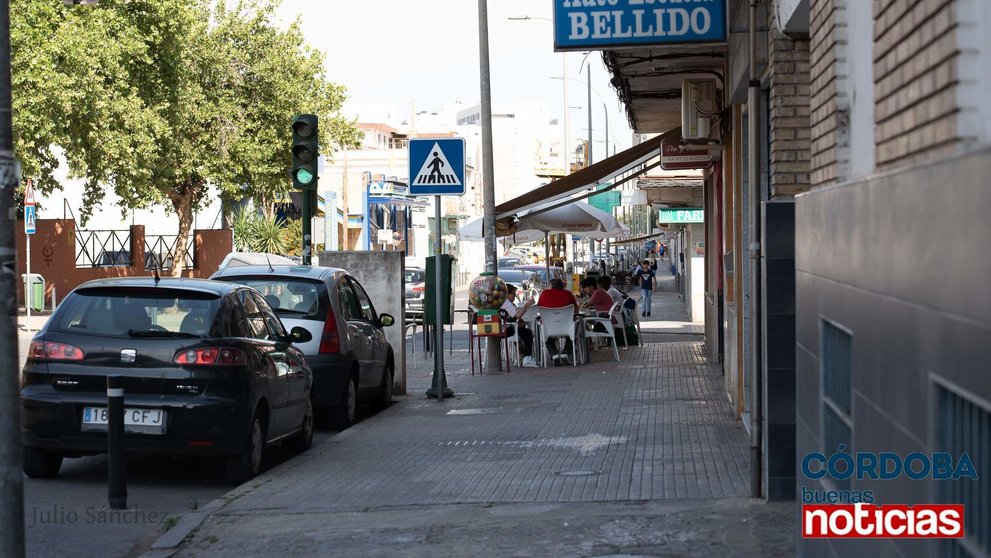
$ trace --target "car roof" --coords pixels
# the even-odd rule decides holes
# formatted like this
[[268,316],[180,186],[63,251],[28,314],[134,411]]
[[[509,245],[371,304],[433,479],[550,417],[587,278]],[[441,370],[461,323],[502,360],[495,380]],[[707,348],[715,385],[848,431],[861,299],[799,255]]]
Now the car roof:
[[179,289],[213,293],[219,295],[223,295],[237,288],[237,286],[227,283],[205,279],[162,277],[158,280],[151,276],[141,276],[137,277],[124,277],[100,279],[88,281],[78,286],[75,290],[95,288],[122,287],[138,287]]
[[220,270],[229,267],[233,267],[255,265],[266,265],[270,263],[284,265],[297,265],[297,263],[289,258],[280,255],[255,252],[230,252],[224,259],[220,266]]
[[215,279],[232,277],[253,276],[257,277],[266,276],[277,278],[299,277],[312,279],[325,280],[340,274],[347,274],[346,270],[339,268],[316,266],[292,265],[274,265],[270,267],[266,265],[247,265],[226,268],[214,273],[210,278]]
[[[514,269],[523,270],[528,270],[532,271],[545,270],[547,266],[540,264],[527,264],[523,265],[518,265],[514,267]],[[563,270],[563,268],[556,266],[550,266],[550,270],[551,269]]]

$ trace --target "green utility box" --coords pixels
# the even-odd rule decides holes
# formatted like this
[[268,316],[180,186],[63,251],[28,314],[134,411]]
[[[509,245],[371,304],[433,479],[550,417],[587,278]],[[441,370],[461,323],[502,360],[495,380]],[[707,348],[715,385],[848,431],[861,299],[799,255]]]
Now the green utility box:
[[28,274],[22,274],[22,278],[25,296],[25,305],[27,305],[28,299],[27,297],[28,289],[30,289],[30,297],[31,309],[35,311],[44,311],[45,287],[45,281],[43,275],[32,273],[29,280]]
[[[443,253],[441,259],[442,264],[441,273],[442,286],[441,284],[442,305],[446,310],[446,316],[442,316],[445,324],[453,324],[454,302],[452,288],[452,274],[454,257]],[[435,324],[435,311],[436,275],[436,256],[428,256],[426,260],[424,304],[425,323],[430,325]]]

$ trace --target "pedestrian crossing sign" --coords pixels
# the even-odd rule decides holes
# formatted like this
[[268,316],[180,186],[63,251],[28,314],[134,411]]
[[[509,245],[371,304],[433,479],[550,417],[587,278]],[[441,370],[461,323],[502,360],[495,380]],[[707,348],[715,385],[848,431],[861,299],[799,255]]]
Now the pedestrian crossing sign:
[[465,142],[463,138],[417,138],[409,140],[409,194],[414,195],[463,195],[465,191]]
[[24,206],[24,219],[25,233],[29,235],[31,234],[35,234],[36,230],[36,206],[32,204]]

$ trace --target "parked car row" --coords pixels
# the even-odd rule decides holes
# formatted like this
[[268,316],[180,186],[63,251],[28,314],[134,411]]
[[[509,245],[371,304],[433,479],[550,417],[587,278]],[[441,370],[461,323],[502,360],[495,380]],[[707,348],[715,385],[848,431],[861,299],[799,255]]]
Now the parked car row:
[[395,322],[390,314],[378,314],[365,289],[342,268],[282,265],[244,265],[220,270],[209,280],[141,277],[98,280],[83,284],[66,297],[31,343],[21,379],[22,424],[25,472],[33,478],[55,477],[64,458],[106,452],[107,408],[107,375],[122,375],[125,394],[125,446],[128,453],[223,457],[228,480],[237,485],[260,473],[266,445],[281,443],[303,452],[312,444],[315,411],[324,413],[338,429],[353,425],[359,400],[370,400],[383,409],[391,403],[395,358],[382,330]]

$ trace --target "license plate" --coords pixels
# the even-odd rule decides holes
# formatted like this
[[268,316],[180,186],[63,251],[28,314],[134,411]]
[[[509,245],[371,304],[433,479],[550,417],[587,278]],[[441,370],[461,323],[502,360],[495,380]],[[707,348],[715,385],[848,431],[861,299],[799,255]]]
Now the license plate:
[[[125,432],[152,434],[164,434],[165,430],[166,411],[162,409],[134,408],[124,408],[124,428]],[[82,430],[106,430],[109,417],[108,409],[104,407],[86,407],[83,409],[82,424]]]

